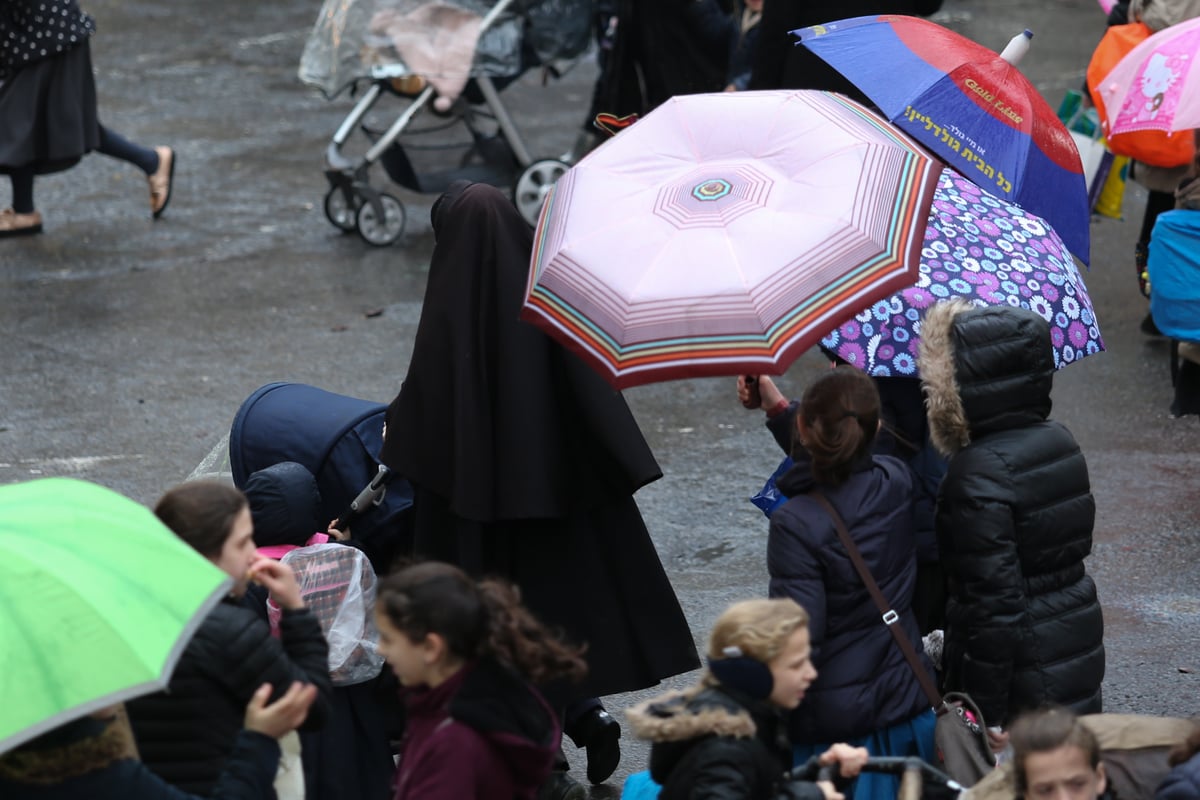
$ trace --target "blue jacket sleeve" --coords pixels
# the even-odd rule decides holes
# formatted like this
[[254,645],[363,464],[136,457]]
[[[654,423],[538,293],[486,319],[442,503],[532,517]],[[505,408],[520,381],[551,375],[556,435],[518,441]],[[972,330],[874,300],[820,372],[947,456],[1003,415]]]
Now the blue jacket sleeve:
[[786,455],[792,455],[794,433],[799,402],[794,400],[790,403],[786,411],[774,417],[767,417],[766,425],[780,447]]
[[769,597],[789,597],[802,606],[810,615],[809,630],[813,651],[818,652],[825,638],[826,618],[826,591],[819,557],[814,545],[816,541],[808,519],[797,511],[812,502],[806,498],[795,498],[777,509],[771,518],[769,531],[767,556],[769,579]]
[[[277,740],[260,733],[243,730],[238,735],[233,749],[208,800],[258,800],[274,796],[273,784],[278,766],[280,751]],[[140,762],[129,760],[123,767],[128,779],[121,782],[123,796],[139,800],[202,800],[202,798],[183,791],[165,781]]]
[[1175,766],[1155,793],[1155,800],[1192,800],[1200,796],[1200,754],[1195,754],[1187,761]]

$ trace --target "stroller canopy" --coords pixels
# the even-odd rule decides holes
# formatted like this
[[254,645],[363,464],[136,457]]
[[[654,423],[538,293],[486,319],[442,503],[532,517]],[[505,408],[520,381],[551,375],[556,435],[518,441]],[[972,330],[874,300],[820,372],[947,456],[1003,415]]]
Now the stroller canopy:
[[[368,485],[378,470],[386,405],[336,394],[315,387],[294,383],[271,383],[255,391],[241,406],[232,424],[229,441],[230,463],[234,484],[241,489],[253,472],[283,461],[295,461],[308,468],[316,478],[321,497],[320,518],[323,522],[341,517],[362,489]],[[351,524],[351,535],[369,557],[377,573],[385,574],[393,556],[404,547],[408,529],[407,511],[412,505],[412,488],[407,482],[398,478],[391,481],[379,506],[355,517]]]
[[[590,35],[591,7],[590,0],[513,0],[486,30],[480,31],[478,22],[497,4],[496,0],[325,0],[303,53],[299,71],[299,79],[332,97],[360,78],[371,77],[373,68],[392,67],[396,75],[409,72],[439,79],[516,76],[532,63],[574,58],[586,49]],[[465,46],[469,50],[458,66],[453,59],[439,60],[436,68],[415,53],[450,53]],[[415,63],[408,64],[399,51],[408,52]]]

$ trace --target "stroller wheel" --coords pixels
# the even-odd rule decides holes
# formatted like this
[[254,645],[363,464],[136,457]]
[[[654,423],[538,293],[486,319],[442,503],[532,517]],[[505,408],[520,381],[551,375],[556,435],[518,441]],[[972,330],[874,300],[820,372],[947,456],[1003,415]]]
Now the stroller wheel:
[[383,211],[382,220],[377,213],[374,204],[368,199],[357,209],[356,222],[360,236],[369,244],[380,247],[389,246],[399,239],[405,227],[406,215],[402,204],[397,198],[389,194],[381,193],[378,198]]
[[522,216],[531,224],[536,224],[545,199],[555,182],[571,167],[558,159],[543,159],[531,163],[519,176],[513,191],[513,200]]
[[361,197],[351,191],[352,203],[347,198],[348,191],[335,185],[326,195],[324,199],[324,211],[327,218],[334,226],[345,232],[351,232],[355,230],[357,223],[357,213],[362,203]]

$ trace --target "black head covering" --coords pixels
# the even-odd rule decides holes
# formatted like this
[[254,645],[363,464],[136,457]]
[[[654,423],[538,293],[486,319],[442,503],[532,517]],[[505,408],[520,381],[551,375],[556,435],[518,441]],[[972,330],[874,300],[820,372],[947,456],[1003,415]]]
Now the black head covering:
[[968,309],[954,317],[951,332],[956,379],[963,408],[973,439],[994,431],[1026,426],[1047,419],[1052,407],[1051,392],[1055,370],[1049,323],[1032,310],[1004,306]]
[[423,307],[407,377],[387,413],[387,435],[380,460],[413,483],[448,500],[452,513],[477,521],[564,517],[570,509],[586,508],[601,498],[631,493],[662,474],[622,396],[586,365],[531,324],[519,321],[530,262],[533,232],[508,199],[491,185],[458,183],[451,187],[434,205],[433,222],[436,240]]
[[313,534],[325,527],[317,519],[320,497],[316,479],[306,467],[296,462],[281,462],[253,473],[248,477],[243,491],[248,501],[254,529],[254,542],[259,547],[282,545],[304,545]]

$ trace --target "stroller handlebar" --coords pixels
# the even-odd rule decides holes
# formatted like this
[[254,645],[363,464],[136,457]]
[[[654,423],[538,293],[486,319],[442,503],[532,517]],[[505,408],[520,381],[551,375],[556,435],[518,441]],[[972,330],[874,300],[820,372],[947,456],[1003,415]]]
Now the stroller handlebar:
[[384,499],[387,485],[393,477],[393,473],[385,466],[380,464],[375,475],[366,487],[351,501],[347,510],[342,513],[334,523],[336,529],[344,531],[355,516],[364,512],[373,506],[378,506]]
[[[924,787],[936,788],[936,797],[957,796],[967,789],[939,769],[917,757],[899,757],[873,756],[868,758],[862,768],[862,773],[877,773],[901,776],[899,798],[915,800],[925,795]],[[805,764],[792,769],[788,777],[793,780],[810,780],[835,782],[837,765],[822,765],[817,771],[816,778],[812,778],[811,764]]]

